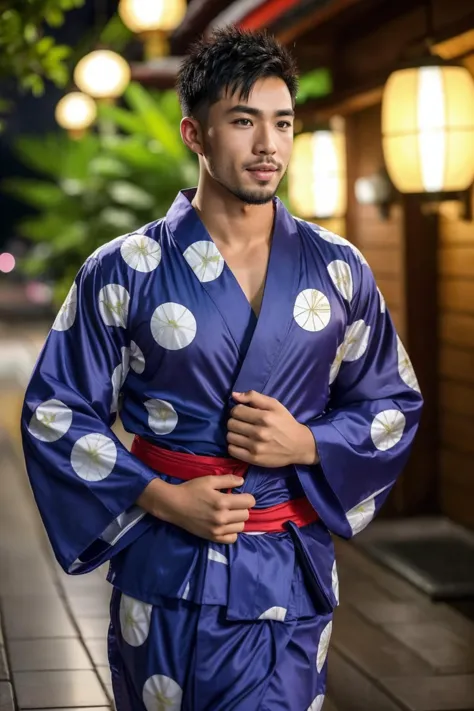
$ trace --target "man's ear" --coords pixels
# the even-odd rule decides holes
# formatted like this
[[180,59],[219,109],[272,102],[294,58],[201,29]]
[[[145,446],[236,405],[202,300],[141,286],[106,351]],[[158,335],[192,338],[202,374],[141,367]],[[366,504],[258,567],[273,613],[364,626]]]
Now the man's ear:
[[180,127],[181,138],[186,146],[193,152],[198,155],[203,155],[204,150],[203,145],[203,134],[201,126],[197,119],[190,117],[184,117],[181,122]]

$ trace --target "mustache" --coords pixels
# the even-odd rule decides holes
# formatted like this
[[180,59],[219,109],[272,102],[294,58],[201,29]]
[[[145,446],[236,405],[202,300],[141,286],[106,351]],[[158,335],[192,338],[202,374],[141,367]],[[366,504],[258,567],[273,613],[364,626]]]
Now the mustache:
[[245,166],[246,171],[247,170],[251,170],[262,166],[266,166],[274,168],[276,171],[280,171],[282,166],[274,161],[272,160],[265,159]]

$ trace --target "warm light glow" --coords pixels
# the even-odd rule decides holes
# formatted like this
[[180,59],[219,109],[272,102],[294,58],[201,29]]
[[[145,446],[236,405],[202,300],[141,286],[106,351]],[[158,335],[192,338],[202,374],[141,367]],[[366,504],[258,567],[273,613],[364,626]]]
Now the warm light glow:
[[467,189],[474,180],[474,82],[468,70],[461,66],[445,66],[441,64],[398,70],[390,76],[385,87],[382,105],[382,124],[383,144],[386,166],[391,179],[399,191],[409,193],[459,191]]
[[89,127],[95,120],[97,113],[96,105],[93,99],[89,96],[80,92],[71,92],[63,97],[58,103],[55,110],[55,117],[58,124],[65,129],[75,131],[83,130]]
[[78,87],[84,92],[96,98],[116,98],[122,94],[130,81],[131,75],[130,67],[124,58],[116,53],[109,50],[96,50],[83,57],[78,63],[74,72],[74,79]]
[[0,254],[0,272],[6,273],[10,273],[15,267],[16,261],[13,255],[9,253],[5,252],[5,253]]
[[157,30],[165,32],[171,32],[180,24],[186,14],[187,6],[186,0],[121,0],[119,7],[119,13],[122,20],[127,27],[135,33],[139,33]]
[[289,197],[293,209],[301,218],[320,218],[339,217],[345,214],[347,201],[345,145],[345,137],[343,132],[339,131],[322,130],[311,133],[304,133],[295,138],[292,158],[290,162],[288,174],[289,188]]

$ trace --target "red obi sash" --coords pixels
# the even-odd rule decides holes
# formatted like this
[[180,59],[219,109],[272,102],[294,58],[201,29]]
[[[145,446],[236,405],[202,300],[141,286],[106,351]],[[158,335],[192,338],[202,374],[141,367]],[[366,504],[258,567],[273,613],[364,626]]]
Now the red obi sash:
[[[218,476],[228,474],[244,477],[248,469],[248,465],[235,459],[193,455],[163,449],[136,435],[130,452],[153,469],[161,473],[187,481],[204,476]],[[286,532],[285,523],[290,520],[300,527],[307,525],[318,520],[318,516],[307,499],[303,497],[263,509],[250,509],[249,518],[245,523],[244,532]]]

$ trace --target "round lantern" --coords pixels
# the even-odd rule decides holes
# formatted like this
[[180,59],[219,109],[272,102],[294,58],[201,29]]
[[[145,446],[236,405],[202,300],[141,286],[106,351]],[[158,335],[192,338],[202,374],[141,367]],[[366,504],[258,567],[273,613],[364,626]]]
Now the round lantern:
[[474,82],[466,67],[446,63],[438,58],[433,58],[424,65],[397,70],[390,76],[385,87],[382,102],[382,130],[384,155],[388,173],[396,188],[403,193],[432,193],[462,191],[468,188],[474,179]]
[[295,138],[292,158],[289,165],[288,180],[289,198],[293,209],[302,219],[340,217],[345,214],[347,203],[345,140],[344,132],[339,131],[319,130],[312,133],[303,133]]
[[171,32],[180,24],[186,13],[187,7],[186,0],[121,0],[119,7],[119,13],[121,18],[124,23],[132,32],[139,33],[157,30],[164,32]]
[[74,72],[74,79],[78,87],[84,92],[96,98],[117,98],[124,92],[130,80],[131,74],[130,68],[125,59],[118,54],[109,50],[96,50],[83,57],[78,63]]
[[71,92],[60,99],[55,110],[55,117],[58,124],[63,128],[73,133],[81,134],[86,129],[94,122],[97,114],[96,104],[90,96],[80,92]]

